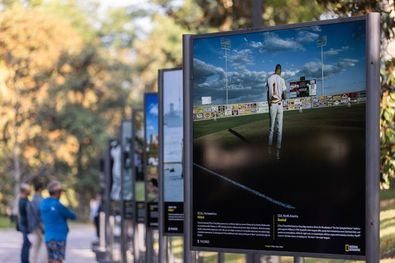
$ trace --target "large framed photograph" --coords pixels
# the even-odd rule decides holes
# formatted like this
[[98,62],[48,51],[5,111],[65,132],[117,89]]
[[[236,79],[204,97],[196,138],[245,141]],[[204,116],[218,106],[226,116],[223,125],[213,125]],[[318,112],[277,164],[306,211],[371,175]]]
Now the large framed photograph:
[[134,144],[134,160],[132,164],[135,176],[134,184],[135,190],[135,219],[137,223],[144,223],[145,221],[146,210],[145,209],[145,188],[144,165],[144,111],[140,109],[133,109]]
[[147,227],[154,228],[158,228],[158,177],[159,173],[158,168],[158,156],[159,152],[158,133],[158,93],[144,93],[144,123],[145,135],[144,144],[145,156],[144,160],[145,168],[145,197],[147,206],[146,207],[146,219]]
[[368,178],[378,178],[378,132],[368,128],[379,123],[375,115],[378,111],[377,80],[371,87],[367,83],[372,80],[368,63],[376,66],[379,62],[378,54],[370,51],[377,46],[377,39],[369,38],[369,16],[357,17],[257,29],[187,36],[184,40],[184,69],[186,164],[186,187],[191,191],[186,201],[188,208],[186,214],[191,250],[249,252],[259,251],[266,254],[354,259],[364,259],[366,254],[367,232],[372,233],[366,218],[373,215],[367,195],[376,196],[378,187]]
[[183,73],[181,68],[175,69],[164,69],[159,71],[158,81],[159,93],[159,124],[160,158],[159,163],[160,175],[159,179],[160,187],[160,226],[161,234],[169,236],[172,235],[183,235],[184,216],[183,211],[184,180],[183,167]]

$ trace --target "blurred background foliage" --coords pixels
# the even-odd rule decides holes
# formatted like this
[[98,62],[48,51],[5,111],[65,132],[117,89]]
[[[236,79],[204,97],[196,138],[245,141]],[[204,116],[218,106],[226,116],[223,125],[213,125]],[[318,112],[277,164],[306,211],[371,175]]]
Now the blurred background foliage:
[[[131,117],[131,108],[141,108],[143,92],[156,90],[157,72],[158,68],[182,66],[182,33],[201,33],[252,27],[251,11],[253,6],[251,0],[145,0],[116,1],[112,4],[105,0],[0,0],[0,214],[10,213],[18,184],[22,181],[33,182],[38,180],[45,183],[52,178],[59,178],[71,189],[66,196],[82,215],[86,214],[89,199],[99,190],[99,160],[109,138],[115,136],[121,119]],[[373,1],[287,0],[264,0],[261,11],[263,24],[266,26],[364,14],[371,11],[381,12],[383,30],[382,47],[381,154],[381,171],[380,176],[382,189],[390,187],[390,181],[395,175],[395,133],[394,129],[395,105],[394,83],[395,79],[395,52],[387,52],[394,38],[394,0]]]

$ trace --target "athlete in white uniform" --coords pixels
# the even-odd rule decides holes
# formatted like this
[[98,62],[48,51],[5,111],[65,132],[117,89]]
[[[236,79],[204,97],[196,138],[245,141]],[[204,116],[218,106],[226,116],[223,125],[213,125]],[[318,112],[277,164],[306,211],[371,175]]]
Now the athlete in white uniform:
[[269,140],[268,145],[269,143],[269,151],[272,146],[273,142],[274,130],[276,126],[277,133],[277,146],[276,144],[277,154],[276,156],[278,160],[280,157],[280,152],[282,140],[283,113],[283,100],[285,100],[286,85],[284,80],[281,76],[281,65],[277,64],[275,69],[275,73],[268,78],[267,83],[267,92],[268,98],[270,119]]

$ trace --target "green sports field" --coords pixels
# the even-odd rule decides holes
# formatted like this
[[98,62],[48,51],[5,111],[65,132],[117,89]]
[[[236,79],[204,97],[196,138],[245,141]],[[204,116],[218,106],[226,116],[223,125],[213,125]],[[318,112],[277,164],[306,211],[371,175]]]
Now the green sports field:
[[[357,104],[350,107],[342,106],[323,108],[304,109],[302,113],[297,110],[291,111],[284,111],[283,122],[283,133],[287,133],[289,131],[299,131],[307,128],[310,126],[325,128],[334,128],[339,124],[344,128],[344,124],[351,129],[360,123],[357,122],[363,119],[365,104]],[[261,137],[265,134],[261,131],[269,131],[269,116],[268,112],[263,114],[258,114],[243,116],[224,118],[214,120],[198,121],[194,122],[194,139],[198,139],[197,142],[208,135],[214,135],[220,137],[222,142],[230,142],[238,139],[226,130],[232,128],[248,139],[256,136]]]
[[[294,132],[302,132],[311,133],[315,130],[324,130],[329,132],[339,130],[349,130],[351,140],[359,132],[352,132],[360,129],[364,126],[365,104],[360,104],[349,107],[345,106],[340,106],[328,108],[320,108],[305,110],[301,113],[298,111],[290,111],[284,112],[284,137],[283,144],[287,144],[287,137],[291,137]],[[196,144],[202,146],[205,141],[220,141],[225,144],[230,143],[239,143],[241,140],[227,130],[231,128],[239,133],[247,139],[255,141],[260,138],[267,142],[268,119],[269,115],[267,113],[247,116],[243,116],[213,120],[194,122],[194,138]],[[381,191],[381,211],[380,215],[381,221],[381,243],[380,250],[383,263],[395,262],[395,220],[394,216],[395,210],[395,190]],[[317,263],[329,263],[362,262],[358,261],[335,260],[306,258],[306,262]],[[280,262],[289,263],[294,261],[289,257],[282,257]],[[239,258],[235,261],[229,262],[244,262]],[[302,144],[298,140],[296,143]]]
[[[340,106],[289,111],[284,111],[283,122],[283,137],[281,150],[277,151],[268,145],[269,121],[269,113],[212,120],[194,122],[194,136],[193,155],[194,171],[193,175],[194,193],[193,205],[198,212],[208,207],[222,217],[217,220],[229,220],[254,223],[271,220],[273,215],[280,213],[288,213],[288,209],[295,209],[300,219],[297,224],[337,225],[348,224],[354,226],[363,226],[365,210],[364,200],[365,182],[364,178],[365,170],[365,104],[356,104],[349,106]],[[210,241],[215,246],[223,247],[239,243],[246,248],[261,249],[259,244],[265,242],[264,238],[255,242],[235,236],[230,241],[219,239]],[[295,242],[287,238],[282,244],[292,251],[300,251],[316,242],[311,240],[299,240]],[[324,250],[317,250],[316,253],[333,253],[331,244],[324,244],[323,240],[317,247]],[[327,242],[350,242],[345,237]],[[265,211],[265,213],[254,213],[250,211]],[[343,249],[337,246],[337,254]],[[336,209],[336,215],[332,212]]]

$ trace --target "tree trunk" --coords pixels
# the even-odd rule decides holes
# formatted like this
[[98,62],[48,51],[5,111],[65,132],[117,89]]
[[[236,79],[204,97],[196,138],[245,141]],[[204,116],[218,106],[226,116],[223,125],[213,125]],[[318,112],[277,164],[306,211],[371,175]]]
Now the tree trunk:
[[[78,186],[75,186],[77,190],[76,193],[77,194],[78,206],[76,209],[79,219],[81,219],[85,220],[89,214],[89,212],[86,208],[86,204],[88,204],[89,200],[87,200],[87,195],[86,191],[82,191],[82,189],[79,189]],[[81,180],[83,175],[82,173],[83,171],[83,163],[82,165],[83,151],[84,147],[82,142],[80,142],[77,154],[77,171],[76,175],[77,181]]]
[[12,213],[15,215],[18,215],[18,209],[19,193],[19,189],[21,181],[20,157],[20,149],[18,140],[19,132],[18,127],[18,123],[19,107],[18,102],[17,100],[15,106],[14,110],[15,114],[14,118],[14,136],[15,136],[13,148],[13,156],[14,174],[13,174],[15,186],[14,184],[14,200],[13,209]]
[[12,213],[15,215],[19,214],[18,213],[19,190],[19,189],[21,181],[20,160],[20,153],[19,155],[20,150],[18,145],[19,144],[15,143],[13,151],[14,175],[13,173],[14,181],[15,185],[14,186],[14,195],[15,199],[14,200],[13,209]]

